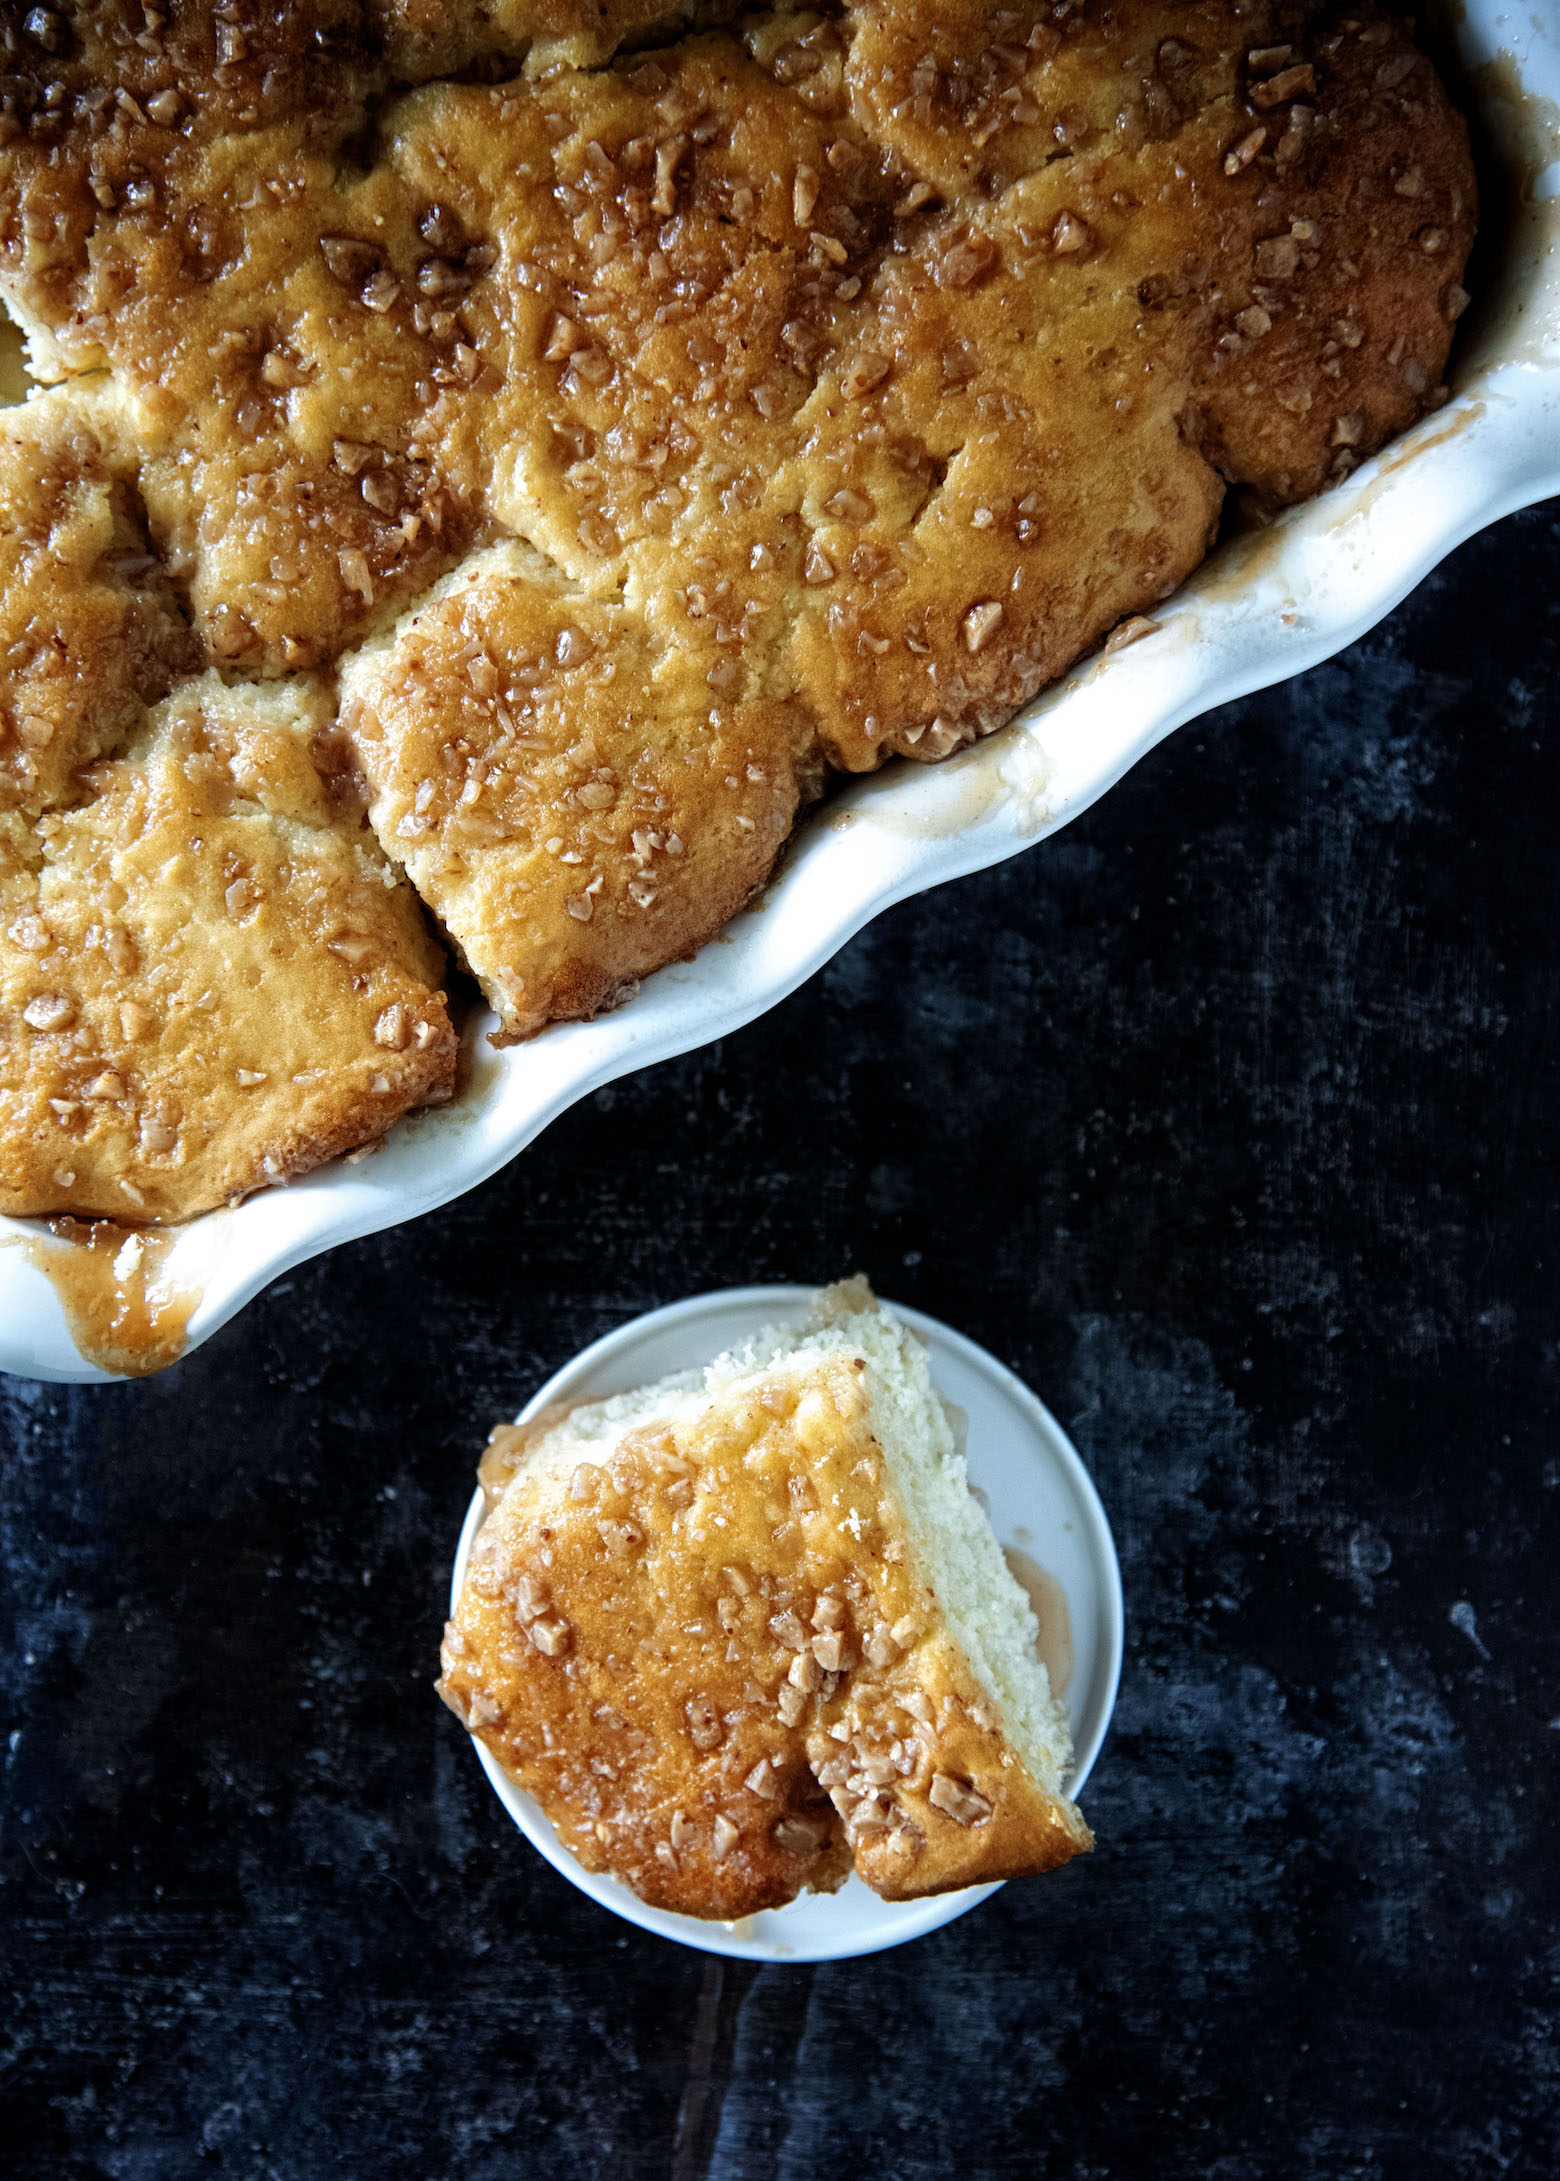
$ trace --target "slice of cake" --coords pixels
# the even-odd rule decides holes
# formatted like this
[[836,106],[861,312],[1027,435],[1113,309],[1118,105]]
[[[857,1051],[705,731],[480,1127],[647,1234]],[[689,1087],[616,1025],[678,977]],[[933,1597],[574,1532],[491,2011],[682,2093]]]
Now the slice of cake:
[[543,1810],[586,1869],[613,1872],[653,1905],[700,1917],[734,1918],[840,1885],[853,1867],[884,1898],[902,1900],[1053,1868],[1092,1842],[1062,1783],[1072,1756],[1067,1721],[1035,1649],[1036,1620],[973,1493],[921,1342],[857,1279],[829,1289],[802,1332],[771,1329],[707,1367],[613,1399],[494,1430],[480,1472],[489,1505],[443,1645],[440,1694]]

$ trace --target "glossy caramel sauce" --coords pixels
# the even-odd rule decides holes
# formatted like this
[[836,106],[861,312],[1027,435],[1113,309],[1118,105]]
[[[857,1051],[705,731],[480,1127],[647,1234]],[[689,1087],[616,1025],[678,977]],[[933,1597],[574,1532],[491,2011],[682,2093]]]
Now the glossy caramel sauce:
[[1072,1677],[1074,1658],[1067,1598],[1058,1580],[1017,1547],[1002,1548],[1010,1571],[1027,1595],[1040,1625],[1035,1650],[1046,1667],[1053,1695],[1059,1700],[1064,1699]]
[[46,1222],[52,1240],[36,1239],[22,1244],[32,1264],[49,1280],[61,1303],[73,1341],[84,1358],[104,1370],[127,1376],[147,1375],[167,1366],[183,1354],[186,1324],[200,1298],[198,1293],[167,1288],[157,1278],[175,1236],[131,1229],[109,1220],[81,1220],[62,1216]]

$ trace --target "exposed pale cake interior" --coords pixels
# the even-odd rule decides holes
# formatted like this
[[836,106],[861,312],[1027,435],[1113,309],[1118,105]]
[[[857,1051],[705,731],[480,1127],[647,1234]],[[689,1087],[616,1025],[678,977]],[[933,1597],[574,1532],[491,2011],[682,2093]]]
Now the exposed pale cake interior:
[[1066,1707],[1052,1695],[1046,1665],[1037,1652],[1038,1624],[1030,1601],[1009,1570],[985,1509],[973,1491],[948,1406],[932,1385],[927,1348],[896,1315],[857,1279],[832,1288],[821,1314],[827,1321],[801,1332],[773,1325],[699,1372],[676,1373],[633,1394],[575,1411],[543,1442],[550,1468],[581,1459],[602,1460],[621,1434],[653,1419],[693,1419],[709,1399],[739,1401],[778,1371],[806,1386],[823,1357],[866,1357],[871,1423],[902,1510],[905,1541],[1009,1739],[1034,1777],[1060,1798],[1073,1751]]

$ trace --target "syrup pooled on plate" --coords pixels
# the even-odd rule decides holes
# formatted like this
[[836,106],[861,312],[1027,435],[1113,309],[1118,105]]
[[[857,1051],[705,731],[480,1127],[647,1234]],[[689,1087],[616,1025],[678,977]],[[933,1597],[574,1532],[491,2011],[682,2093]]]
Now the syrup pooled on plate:
[[1035,1648],[1047,1670],[1052,1693],[1059,1701],[1064,1699],[1073,1674],[1074,1658],[1067,1598],[1058,1580],[1018,1547],[1006,1546],[1002,1548],[1008,1568],[1029,1599],[1040,1625]]

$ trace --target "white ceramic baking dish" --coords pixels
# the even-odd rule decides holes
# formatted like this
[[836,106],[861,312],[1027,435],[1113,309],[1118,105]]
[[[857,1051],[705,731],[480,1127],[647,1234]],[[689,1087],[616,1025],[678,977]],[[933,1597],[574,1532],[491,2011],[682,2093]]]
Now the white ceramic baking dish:
[[[455,1106],[402,1123],[381,1152],[197,1220],[179,1232],[159,1271],[162,1281],[201,1296],[188,1322],[188,1345],[204,1341],[282,1271],[338,1243],[425,1213],[479,1183],[520,1152],[561,1110],[606,1081],[727,1034],[786,996],[882,909],[916,892],[1015,855],[1082,812],[1174,728],[1220,704],[1310,668],[1359,637],[1460,541],[1503,515],[1560,489],[1560,9],[1510,9],[1499,0],[1446,0],[1466,74],[1467,100],[1511,186],[1511,206],[1485,205],[1485,229],[1502,237],[1458,349],[1451,402],[1337,489],[1215,555],[1135,643],[1085,662],[998,735],[937,769],[900,763],[846,788],[805,825],[766,896],[692,963],[659,972],[616,1012],[497,1055],[484,1043],[489,1020],[471,1025],[471,1085]],[[0,1368],[53,1380],[107,1377],[77,1350],[52,1283],[36,1266],[38,1227],[0,1219]]]

